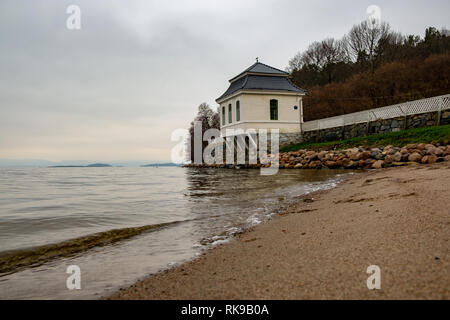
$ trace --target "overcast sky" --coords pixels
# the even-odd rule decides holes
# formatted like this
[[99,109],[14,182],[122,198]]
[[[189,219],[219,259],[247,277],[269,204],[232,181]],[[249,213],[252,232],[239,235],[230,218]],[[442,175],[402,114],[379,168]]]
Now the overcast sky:
[[[378,5],[381,10],[381,18],[391,24],[392,29],[407,34],[423,34],[426,26],[449,27],[450,1],[331,1],[214,0],[197,1],[103,0],[40,1],[0,0],[0,158],[21,159],[31,158],[53,160],[81,159],[96,160],[145,160],[164,161],[170,159],[170,150],[175,143],[170,141],[171,132],[177,128],[187,128],[201,102],[207,102],[216,109],[215,99],[227,89],[228,80],[252,64],[258,55],[261,62],[283,69],[297,52],[305,49],[311,42],[329,37],[340,38],[356,23],[367,18],[366,9],[369,5]],[[81,30],[70,30],[66,28],[67,8],[71,3],[81,7]]]

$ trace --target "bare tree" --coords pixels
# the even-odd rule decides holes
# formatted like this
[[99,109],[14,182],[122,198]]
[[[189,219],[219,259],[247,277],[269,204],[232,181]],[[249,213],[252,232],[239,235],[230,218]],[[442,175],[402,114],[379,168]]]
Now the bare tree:
[[298,52],[293,58],[289,60],[288,65],[288,66],[286,69],[287,72],[291,73],[296,70],[300,70],[303,66],[303,54],[302,52]]
[[220,113],[220,109],[218,106],[216,113],[215,111],[211,117],[211,119],[210,126],[211,128],[220,129],[220,116],[219,111]]
[[300,70],[303,66],[307,65],[311,65],[321,69],[326,65],[330,63],[335,63],[339,61],[343,58],[340,42],[332,38],[328,38],[320,42],[313,42],[308,48],[305,52],[298,52],[294,58],[290,60],[288,69],[293,70]]
[[333,38],[328,38],[320,42],[321,46],[322,54],[327,64],[342,62],[347,62],[348,58],[347,53],[345,49],[345,44],[344,40],[337,40]]
[[291,71],[295,70],[299,70],[307,65],[316,67],[319,69],[321,69],[325,63],[325,57],[322,48],[322,44],[319,42],[314,42],[310,44],[306,51],[297,53],[295,57],[289,61],[289,65],[288,69]]
[[366,20],[357,25],[353,26],[348,35],[346,41],[348,45],[349,52],[353,61],[358,61],[366,58],[370,64],[372,72],[374,69],[377,47],[382,39],[386,39],[389,35],[390,25],[385,22],[381,22],[375,26]]
[[[197,116],[195,117],[193,122],[190,123],[189,134],[190,132],[190,160],[194,163],[194,142],[195,144],[194,135],[194,121],[201,121],[202,127],[202,136],[208,129],[213,128],[220,129],[220,116],[218,112],[214,112],[208,104],[204,102],[199,105],[198,110]],[[202,153],[208,142],[202,141]]]
[[317,72],[322,73],[322,78],[326,76],[326,82],[330,83],[333,79],[336,71],[336,65],[339,63],[348,62],[348,56],[346,50],[345,42],[342,40],[337,40],[333,38],[328,38],[322,41],[312,43],[305,52],[301,53],[299,52],[289,63],[288,70],[292,71],[301,69],[307,67],[312,70],[317,70]]

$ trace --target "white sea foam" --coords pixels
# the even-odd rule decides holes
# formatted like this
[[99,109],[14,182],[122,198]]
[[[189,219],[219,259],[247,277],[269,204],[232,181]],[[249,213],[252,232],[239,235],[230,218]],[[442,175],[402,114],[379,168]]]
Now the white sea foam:
[[224,244],[230,241],[230,238],[225,238],[227,239],[223,239],[217,240],[212,243],[211,244],[212,247],[222,244]]

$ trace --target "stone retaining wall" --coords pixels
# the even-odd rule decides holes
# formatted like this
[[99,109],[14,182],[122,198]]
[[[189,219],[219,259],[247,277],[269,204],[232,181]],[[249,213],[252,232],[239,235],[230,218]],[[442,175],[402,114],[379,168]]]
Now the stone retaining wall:
[[433,112],[411,115],[406,117],[400,117],[388,119],[383,119],[367,123],[363,123],[312,131],[303,132],[303,137],[295,142],[293,143],[308,142],[320,142],[347,139],[374,134],[399,131],[407,129],[417,128],[429,126],[450,124],[450,109],[442,110],[440,120],[438,122],[438,112]]
[[300,132],[296,133],[280,133],[279,136],[279,144],[280,148],[286,146],[299,143],[302,141],[302,136]]

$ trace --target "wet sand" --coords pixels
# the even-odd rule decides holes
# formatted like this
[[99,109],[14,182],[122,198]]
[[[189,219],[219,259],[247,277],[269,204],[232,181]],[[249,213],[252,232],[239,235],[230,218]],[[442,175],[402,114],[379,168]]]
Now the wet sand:
[[[245,232],[229,243],[216,247],[197,259],[169,270],[151,276],[113,294],[110,299],[450,299],[450,162],[430,165],[413,165],[405,167],[382,169],[354,175],[335,189],[316,193],[308,196],[312,201],[299,198],[298,203],[270,221]],[[381,270],[381,290],[368,290],[366,283],[369,276],[366,271],[369,265],[378,265]]]

